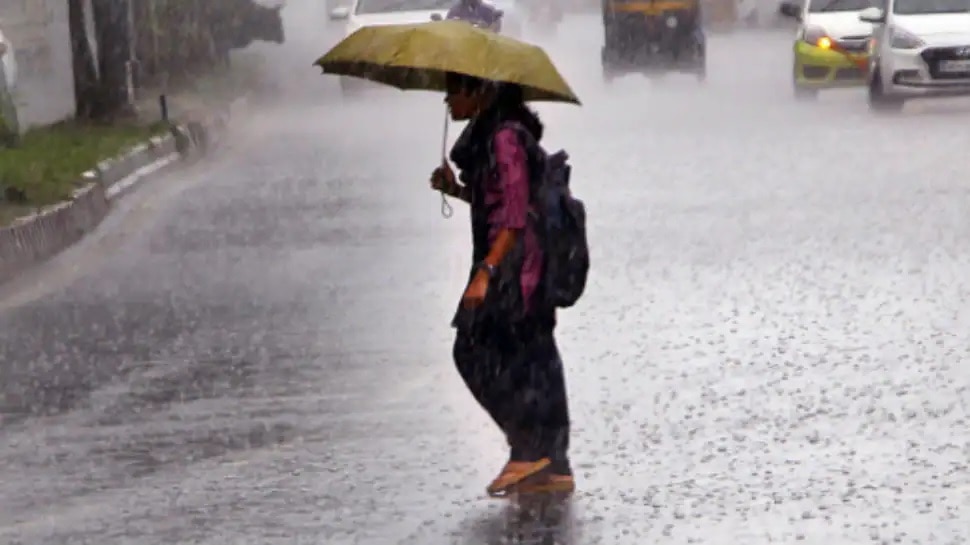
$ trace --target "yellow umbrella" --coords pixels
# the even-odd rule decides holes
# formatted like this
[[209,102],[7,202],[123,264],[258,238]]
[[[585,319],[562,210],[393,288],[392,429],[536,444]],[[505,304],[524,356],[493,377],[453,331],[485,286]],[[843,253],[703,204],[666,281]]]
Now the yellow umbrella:
[[554,101],[581,104],[544,51],[539,47],[483,30],[463,21],[445,20],[425,23],[371,26],[361,28],[343,40],[313,64],[322,67],[324,73],[362,78],[403,89],[445,91],[445,73],[454,72],[493,81],[518,84],[523,87],[526,101]]

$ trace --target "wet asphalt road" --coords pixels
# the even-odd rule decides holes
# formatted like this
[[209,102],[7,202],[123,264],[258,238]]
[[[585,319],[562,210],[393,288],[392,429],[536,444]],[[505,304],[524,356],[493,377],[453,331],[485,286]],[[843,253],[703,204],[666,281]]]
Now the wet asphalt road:
[[579,490],[570,502],[515,505],[483,499],[483,486],[504,460],[499,436],[464,390],[451,364],[448,319],[461,289],[469,252],[466,213],[444,221],[425,181],[440,147],[441,97],[389,92],[341,106],[338,98],[323,92],[314,103],[262,111],[240,126],[231,148],[209,163],[152,184],[135,194],[86,242],[0,294],[0,544],[360,544],[923,543],[956,544],[970,541],[970,371],[968,219],[966,102],[951,101],[915,106],[896,119],[872,119],[859,91],[828,94],[815,104],[794,105],[787,79],[790,61],[785,34],[713,36],[710,79],[704,87],[684,75],[653,83],[633,75],[605,86],[598,76],[596,19],[573,19],[550,48],[587,106],[541,106],[551,147],[566,146],[573,155],[575,186],[590,208],[594,270],[585,300],[563,316],[560,333],[571,393]]

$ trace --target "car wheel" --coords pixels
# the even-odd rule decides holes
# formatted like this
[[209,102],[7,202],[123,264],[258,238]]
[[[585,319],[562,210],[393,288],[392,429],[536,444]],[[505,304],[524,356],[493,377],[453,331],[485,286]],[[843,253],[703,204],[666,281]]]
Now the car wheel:
[[874,70],[869,83],[868,92],[868,103],[870,111],[876,113],[895,113],[901,111],[905,102],[903,98],[896,96],[891,96],[886,93],[884,88],[880,69],[877,66]]
[[601,48],[601,68],[603,81],[609,85],[615,78],[615,76],[611,60],[610,55],[606,47]]

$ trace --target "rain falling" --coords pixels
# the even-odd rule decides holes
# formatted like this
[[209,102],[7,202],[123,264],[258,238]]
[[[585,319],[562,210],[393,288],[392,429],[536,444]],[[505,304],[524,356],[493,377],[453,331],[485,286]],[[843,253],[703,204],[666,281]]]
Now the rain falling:
[[701,544],[964,544],[970,542],[970,266],[966,209],[970,102],[970,0],[602,0],[208,0],[0,1],[0,544],[232,544],[582,545]]

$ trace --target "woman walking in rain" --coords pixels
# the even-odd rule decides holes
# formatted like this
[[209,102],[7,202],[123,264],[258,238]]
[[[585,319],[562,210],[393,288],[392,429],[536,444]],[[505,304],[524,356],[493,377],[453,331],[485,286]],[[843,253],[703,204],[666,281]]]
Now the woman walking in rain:
[[448,74],[446,101],[453,119],[470,121],[449,155],[460,170],[460,183],[446,161],[432,173],[431,187],[470,204],[472,224],[474,268],[453,322],[456,332],[453,354],[458,371],[473,395],[504,433],[510,449],[509,461],[487,488],[491,496],[547,491],[571,492],[575,486],[567,454],[570,426],[563,367],[553,334],[556,323],[555,309],[542,296],[543,251],[534,226],[530,223],[530,185],[544,128],[536,115],[525,105],[521,86],[497,83],[457,74]]

